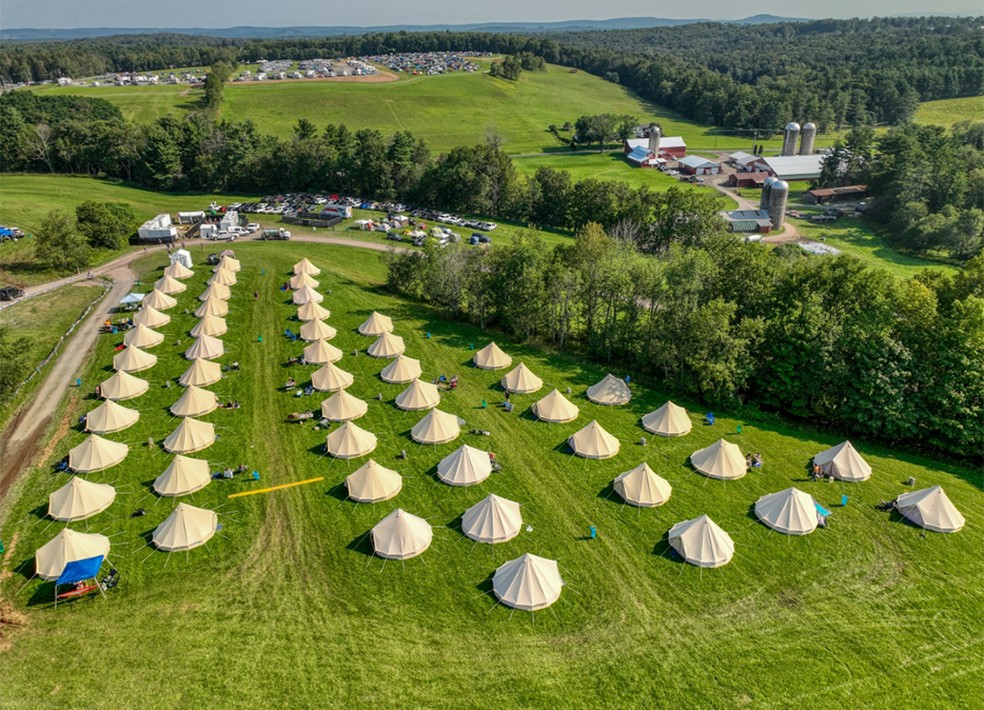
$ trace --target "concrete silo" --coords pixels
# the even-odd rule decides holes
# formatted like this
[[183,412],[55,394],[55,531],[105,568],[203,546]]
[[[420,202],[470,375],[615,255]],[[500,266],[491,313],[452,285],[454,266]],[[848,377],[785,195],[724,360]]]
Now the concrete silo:
[[761,193],[759,209],[761,210],[768,211],[770,206],[770,196],[772,185],[778,182],[778,178],[770,176],[763,181],[762,193]]
[[814,151],[814,143],[817,131],[816,125],[812,122],[808,122],[802,126],[799,155],[812,155]]
[[800,125],[795,122],[790,122],[785,127],[784,132],[784,136],[781,153],[782,156],[791,156],[796,155],[797,143],[800,132]]
[[661,128],[656,124],[654,123],[649,125],[649,137],[648,148],[657,158],[659,155],[660,144],[661,136]]
[[768,207],[769,217],[774,229],[778,230],[783,226],[789,191],[789,186],[786,181],[776,180],[771,186],[769,192],[769,203]]

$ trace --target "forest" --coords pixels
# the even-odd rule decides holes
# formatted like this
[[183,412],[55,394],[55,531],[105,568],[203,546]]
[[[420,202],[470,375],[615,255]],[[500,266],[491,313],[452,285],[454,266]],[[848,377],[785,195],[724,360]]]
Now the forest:
[[984,257],[977,257],[953,277],[928,271],[904,282],[849,257],[812,259],[793,244],[772,250],[750,247],[732,238],[711,234],[685,245],[677,243],[655,257],[640,254],[635,244],[607,233],[591,222],[580,229],[573,244],[549,248],[534,231],[485,251],[451,245],[389,255],[389,287],[403,294],[435,304],[450,317],[500,329],[513,336],[580,353],[635,376],[646,374],[673,390],[715,406],[741,403],[836,429],[968,457],[978,455],[984,443],[984,287]]
[[711,23],[637,30],[526,36],[484,33],[384,33],[319,39],[261,40],[223,40],[175,35],[124,36],[55,43],[8,43],[0,49],[0,77],[7,82],[43,81],[63,76],[89,76],[112,71],[140,71],[285,58],[297,59],[420,51],[487,51],[514,55],[531,54],[545,61],[581,69],[627,86],[642,96],[695,120],[762,137],[780,129],[788,120],[813,120],[821,129],[874,123],[901,124],[911,117],[919,101],[984,94],[984,44],[976,21],[968,18],[878,18],[870,20],[836,20],[751,26]]

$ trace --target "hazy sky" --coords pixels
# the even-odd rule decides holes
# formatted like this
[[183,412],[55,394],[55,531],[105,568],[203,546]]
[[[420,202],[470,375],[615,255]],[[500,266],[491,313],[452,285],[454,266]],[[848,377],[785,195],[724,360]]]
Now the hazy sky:
[[279,0],[275,2],[251,3],[240,0],[168,0],[152,2],[145,0],[0,0],[0,27],[72,28],[77,27],[201,27],[319,25],[449,24],[494,21],[540,21],[642,17],[734,19],[764,13],[803,18],[835,17],[839,18],[918,13],[957,13],[971,15],[984,14],[983,0],[831,0],[821,3],[803,0],[769,0],[744,4],[728,0],[694,0],[682,3],[663,0],[609,0],[603,3],[585,0],[429,0],[423,3],[404,0],[371,0],[367,2],[329,2],[314,0]]

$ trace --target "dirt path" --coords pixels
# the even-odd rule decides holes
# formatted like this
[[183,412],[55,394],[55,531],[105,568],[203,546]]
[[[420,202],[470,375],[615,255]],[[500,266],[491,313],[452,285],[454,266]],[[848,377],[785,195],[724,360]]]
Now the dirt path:
[[35,396],[23,406],[11,420],[0,438],[0,498],[4,495],[22,471],[30,467],[39,448],[42,436],[67,389],[81,371],[97,340],[99,326],[133,286],[135,275],[128,265],[132,259],[125,259],[123,264],[105,273],[115,282],[102,301],[79,326],[76,332],[67,342]]

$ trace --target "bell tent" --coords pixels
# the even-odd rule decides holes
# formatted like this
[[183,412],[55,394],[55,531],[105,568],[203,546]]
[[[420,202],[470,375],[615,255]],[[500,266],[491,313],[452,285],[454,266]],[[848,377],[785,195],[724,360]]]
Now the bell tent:
[[510,366],[512,362],[512,358],[503,351],[499,347],[493,340],[485,347],[477,351],[473,357],[473,362],[479,369],[490,370],[504,369]]
[[332,363],[327,363],[312,374],[311,379],[312,385],[316,390],[321,391],[333,392],[347,388],[354,382],[354,376],[350,373],[340,369]]
[[447,442],[456,438],[460,432],[460,422],[457,416],[432,408],[411,430],[411,438],[418,443],[435,445]]
[[377,447],[377,437],[372,433],[362,429],[350,421],[346,421],[343,425],[327,436],[326,445],[327,453],[336,458],[343,459],[357,458],[369,454]]
[[85,430],[92,433],[103,434],[118,432],[131,426],[139,420],[140,413],[136,410],[125,407],[110,399],[106,399],[101,404],[86,415],[85,424]]
[[869,464],[864,460],[853,446],[850,441],[845,441],[840,444],[815,455],[813,459],[814,464],[819,465],[823,472],[839,480],[850,482],[858,482],[866,480],[871,476],[872,470]]
[[138,325],[130,330],[123,336],[123,344],[129,347],[148,348],[154,347],[160,344],[164,339],[164,335],[153,330],[144,325]]
[[222,375],[221,367],[218,363],[212,362],[203,358],[196,358],[184,373],[178,379],[179,384],[186,387],[191,386],[196,386],[201,387],[213,384],[221,379]]
[[321,404],[322,417],[330,421],[347,421],[357,419],[365,415],[368,409],[368,403],[350,394],[344,390],[339,390]]
[[135,377],[124,371],[118,371],[99,385],[99,393],[101,397],[115,401],[132,399],[145,393],[149,387],[149,383],[145,380]]
[[491,494],[466,510],[462,517],[461,527],[464,534],[475,541],[490,544],[506,542],[514,538],[520,533],[523,524],[519,503],[498,496]]
[[169,295],[184,292],[188,287],[175,278],[165,274],[162,278],[158,279],[154,284],[154,290]]
[[616,438],[603,429],[597,421],[593,420],[583,428],[568,438],[568,444],[575,454],[582,457],[592,459],[605,459],[615,456],[620,448],[620,443]]
[[345,484],[349,498],[361,503],[376,503],[395,497],[400,491],[402,487],[402,479],[399,473],[381,466],[372,459],[368,461],[345,479]]
[[46,581],[56,581],[67,565],[72,562],[98,556],[107,556],[110,550],[110,539],[104,535],[82,533],[66,528],[58,533],[55,537],[35,552],[35,571],[37,576]]
[[143,325],[149,328],[158,328],[162,327],[170,322],[171,317],[150,306],[144,306],[132,316],[133,325]]
[[194,311],[194,315],[200,319],[207,316],[226,317],[229,311],[229,307],[227,302],[221,299],[212,297],[206,300]]
[[302,260],[294,264],[293,269],[293,274],[307,274],[313,276],[318,276],[322,271],[306,258],[303,258]]
[[165,439],[163,445],[165,450],[172,453],[188,454],[205,449],[212,445],[215,440],[214,425],[209,422],[205,422],[189,417],[184,417],[177,428]]
[[328,309],[313,301],[309,301],[298,308],[298,319],[302,321],[324,320],[330,317],[331,313]]
[[311,302],[320,303],[324,300],[324,296],[313,289],[306,286],[293,292],[292,296],[292,300],[295,305],[301,306]]
[[195,417],[207,414],[215,410],[219,404],[215,393],[198,387],[194,385],[189,385],[180,397],[170,408],[172,414],[179,417]]
[[113,365],[114,369],[131,373],[138,372],[149,369],[155,365],[157,361],[157,357],[134,346],[125,348],[114,356],[113,361]]
[[534,392],[540,389],[543,384],[542,380],[531,371],[522,361],[518,366],[503,377],[500,382],[502,387],[507,391],[514,394],[525,394]]
[[217,514],[213,511],[199,508],[183,503],[178,503],[173,513],[156,528],[152,535],[152,542],[158,549],[168,552],[187,551],[205,544],[214,536],[218,528]]
[[743,477],[747,471],[746,460],[738,446],[723,439],[719,439],[718,441],[691,454],[690,461],[694,468],[702,474],[711,478],[723,480],[734,480]]
[[365,336],[377,337],[386,333],[392,332],[394,328],[393,323],[391,318],[375,311],[358,327],[358,332]]
[[[175,307],[177,303],[176,299],[155,288],[151,293],[146,295],[141,302],[142,308],[152,308],[161,311]],[[136,322],[136,317],[133,321]]]
[[405,512],[401,509],[397,509],[384,518],[371,529],[370,535],[375,554],[385,559],[405,560],[421,554],[430,546],[433,535],[432,528],[424,519]]
[[440,461],[437,467],[437,476],[443,482],[452,486],[470,486],[480,483],[488,478],[493,470],[489,454],[486,452],[467,445],[463,445]]
[[198,298],[202,303],[212,299],[217,299],[223,301],[228,301],[231,297],[231,291],[229,287],[221,284],[209,284]]
[[303,351],[304,363],[322,365],[339,361],[344,356],[341,350],[323,339],[319,339],[306,346]]
[[643,462],[636,467],[617,476],[613,483],[614,490],[628,503],[640,507],[655,507],[663,504],[671,497],[672,487],[666,480],[655,473],[647,463]]
[[965,522],[963,515],[956,508],[940,486],[938,485],[929,488],[900,495],[896,500],[896,508],[900,514],[914,524],[927,530],[944,533],[951,533],[961,530]]
[[165,275],[175,279],[185,279],[194,276],[194,272],[187,266],[180,261],[174,260],[164,270]]
[[533,405],[532,410],[534,414],[539,420],[552,423],[563,423],[572,421],[578,417],[579,413],[578,407],[568,400],[555,388],[547,395]]
[[290,289],[297,290],[306,286],[312,289],[316,289],[319,287],[320,283],[309,274],[305,273],[302,273],[293,275],[289,281]]
[[410,382],[420,377],[422,371],[419,360],[402,355],[399,355],[380,372],[380,376],[383,381],[391,384]]
[[68,457],[68,466],[70,470],[79,473],[91,473],[107,469],[121,462],[128,454],[128,448],[126,444],[109,440],[91,433],[83,442],[70,450]]
[[207,316],[201,318],[198,322],[188,333],[193,337],[199,337],[203,335],[215,337],[221,336],[227,333],[228,328],[226,322],[223,318],[216,316]]
[[416,379],[395,398],[395,404],[399,409],[407,411],[419,411],[436,407],[440,402],[440,394],[436,385]]
[[492,582],[494,595],[506,606],[520,610],[535,611],[548,607],[556,601],[560,596],[564,583],[560,575],[557,562],[527,553],[520,557],[502,564],[494,573]]
[[814,531],[818,525],[818,514],[814,498],[808,494],[792,487],[781,491],[761,497],[754,505],[755,514],[763,524],[780,532],[791,535],[805,535]]
[[301,325],[300,334],[301,339],[307,342],[313,342],[319,340],[330,340],[337,335],[336,329],[320,320],[313,320],[305,322]]
[[403,354],[406,348],[403,337],[387,333],[381,335],[368,347],[367,352],[370,356],[378,358],[393,358]]
[[115,501],[116,491],[111,485],[95,483],[73,475],[66,484],[49,495],[48,515],[56,521],[70,522],[85,519],[95,515],[107,509]]
[[177,453],[164,472],[157,477],[153,484],[153,490],[161,497],[174,497],[190,494],[206,487],[212,481],[208,461],[187,457]]
[[670,401],[666,403],[656,410],[645,415],[642,419],[642,425],[648,431],[659,436],[672,437],[687,435],[691,430],[692,424],[686,410]]
[[698,567],[715,568],[727,564],[734,556],[734,544],[729,535],[706,515],[680,522],[670,529],[668,539],[669,545],[687,562]]
[[597,404],[608,406],[617,406],[627,404],[631,398],[631,393],[626,382],[609,373],[600,381],[587,389],[587,395],[588,399]]
[[210,360],[218,358],[224,355],[224,344],[220,339],[206,335],[195,337],[194,343],[184,352],[184,357],[189,360],[203,359]]

